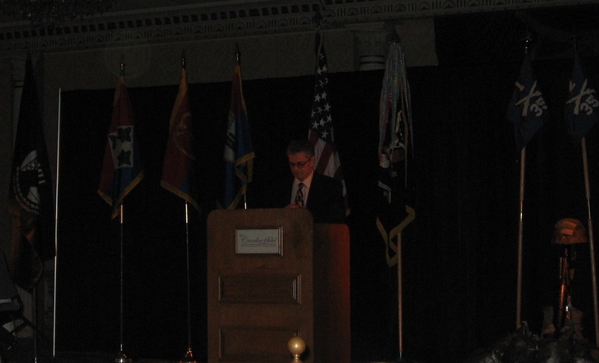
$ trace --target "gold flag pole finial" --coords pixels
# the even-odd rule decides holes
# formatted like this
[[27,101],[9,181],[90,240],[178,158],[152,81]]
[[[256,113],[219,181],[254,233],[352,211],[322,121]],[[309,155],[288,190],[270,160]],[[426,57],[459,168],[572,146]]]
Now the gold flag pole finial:
[[577,31],[576,26],[573,26],[572,33],[571,37],[570,38],[572,41],[574,46],[574,50],[577,51],[577,42],[580,37],[577,33]]
[[532,37],[530,31],[527,31],[527,32],[526,36],[521,40],[524,41],[524,47],[525,53],[528,53],[529,45],[532,40]]
[[321,13],[320,10],[321,8],[326,11],[326,9],[325,5],[322,0],[320,0],[320,5],[315,5],[316,10],[314,15],[313,20],[315,24],[317,29],[320,28],[322,22],[324,18]]
[[120,76],[124,76],[125,72],[125,66],[124,55],[121,56],[120,65]]
[[313,17],[314,23],[315,23],[317,28],[320,28],[321,23],[323,18],[319,10],[317,9],[314,15],[314,19]]
[[393,33],[390,42],[392,44],[399,44],[401,40],[397,31],[394,25],[393,28]]
[[185,52],[183,49],[181,57],[181,65],[182,69],[186,69],[186,59]]
[[236,64],[239,65],[240,65],[241,59],[241,54],[238,43],[236,43],[236,49],[235,53],[236,59]]

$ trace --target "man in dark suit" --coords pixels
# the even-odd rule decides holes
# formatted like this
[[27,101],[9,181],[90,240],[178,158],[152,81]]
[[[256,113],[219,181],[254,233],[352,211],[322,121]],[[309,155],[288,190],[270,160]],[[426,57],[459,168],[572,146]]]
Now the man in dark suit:
[[295,140],[290,143],[287,149],[287,153],[289,164],[293,178],[282,185],[277,194],[277,206],[291,208],[307,208],[311,213],[315,223],[345,223],[345,208],[342,185],[339,181],[324,175],[314,172],[315,159],[314,152],[314,146],[307,140]]

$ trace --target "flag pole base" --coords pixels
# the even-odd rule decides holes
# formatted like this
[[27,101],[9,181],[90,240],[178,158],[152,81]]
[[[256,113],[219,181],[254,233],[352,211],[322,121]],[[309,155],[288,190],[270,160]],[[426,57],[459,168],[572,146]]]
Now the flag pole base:
[[181,363],[199,363],[198,361],[194,359],[192,349],[190,348],[188,348],[186,353],[184,357],[178,362]]
[[115,360],[115,363],[132,363],[132,359],[127,357],[124,353],[125,352],[121,351]]

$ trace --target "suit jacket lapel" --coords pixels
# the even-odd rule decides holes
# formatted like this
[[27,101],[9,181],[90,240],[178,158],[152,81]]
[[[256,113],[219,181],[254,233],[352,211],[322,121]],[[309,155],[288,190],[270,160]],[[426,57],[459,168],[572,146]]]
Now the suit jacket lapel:
[[[319,182],[321,177],[320,175],[315,172],[314,172],[308,195],[308,199],[306,203],[306,207],[311,206],[310,200],[311,201],[312,200],[313,201],[319,199],[322,194],[322,183]],[[312,204],[313,204],[317,202],[313,202]]]

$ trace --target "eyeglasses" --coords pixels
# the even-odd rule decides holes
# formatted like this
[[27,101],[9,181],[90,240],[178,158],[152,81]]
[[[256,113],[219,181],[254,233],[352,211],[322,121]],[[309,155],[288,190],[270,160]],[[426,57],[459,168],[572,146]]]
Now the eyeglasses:
[[301,169],[301,168],[305,167],[305,166],[311,159],[311,157],[306,160],[307,161],[301,162],[295,162],[297,163],[289,162],[290,169],[296,167]]

